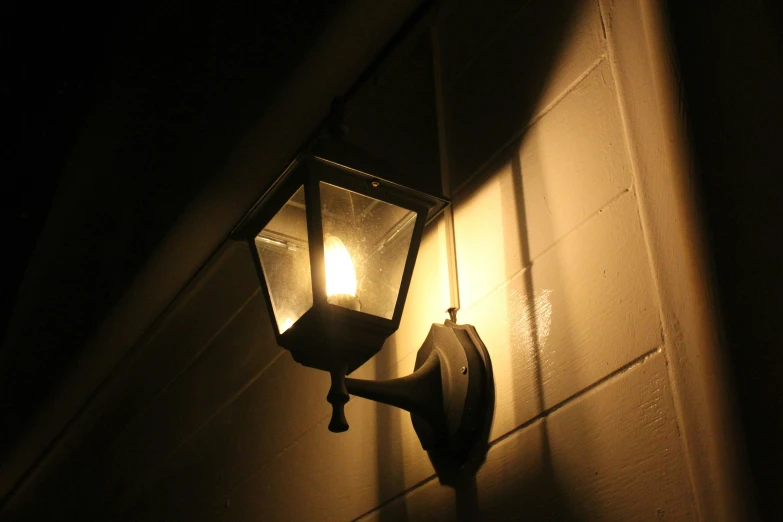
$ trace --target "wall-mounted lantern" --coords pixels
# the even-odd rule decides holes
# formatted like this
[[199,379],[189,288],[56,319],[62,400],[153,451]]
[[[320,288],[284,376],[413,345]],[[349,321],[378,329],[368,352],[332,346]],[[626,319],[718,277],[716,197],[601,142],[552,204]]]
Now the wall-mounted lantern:
[[344,378],[375,355],[399,325],[425,224],[447,207],[448,201],[393,183],[394,174],[368,155],[338,139],[326,139],[292,164],[256,205],[238,229],[238,236],[250,243],[279,346],[290,351],[296,362],[332,373],[332,386],[326,398],[334,407],[329,429],[335,433],[349,429],[342,409],[351,394],[410,410],[414,425],[425,450],[442,449],[463,460],[490,412],[486,411],[489,357],[474,328],[447,321],[445,325],[434,324],[418,354],[413,375],[388,381],[366,381]]

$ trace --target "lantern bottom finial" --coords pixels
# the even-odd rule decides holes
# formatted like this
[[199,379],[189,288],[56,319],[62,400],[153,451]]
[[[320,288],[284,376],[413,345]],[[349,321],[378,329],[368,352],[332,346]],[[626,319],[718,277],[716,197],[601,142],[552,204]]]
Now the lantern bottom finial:
[[343,370],[334,371],[330,372],[332,381],[330,390],[327,396],[327,400],[332,406],[332,416],[328,428],[331,431],[337,433],[347,431],[349,427],[344,412],[344,405],[351,399],[346,390],[345,379],[345,371]]

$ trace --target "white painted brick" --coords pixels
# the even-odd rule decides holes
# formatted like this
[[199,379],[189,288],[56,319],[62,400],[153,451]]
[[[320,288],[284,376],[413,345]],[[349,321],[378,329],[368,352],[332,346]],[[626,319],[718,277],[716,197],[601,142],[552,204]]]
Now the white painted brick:
[[460,314],[460,321],[475,325],[491,355],[496,385],[496,414],[492,432],[494,437],[500,436],[600,379],[662,343],[659,321],[633,192],[626,192],[535,261],[531,268],[517,275],[508,283]]
[[467,307],[515,274],[560,238],[604,205],[613,197],[630,186],[632,178],[608,64],[603,63],[594,70],[567,96],[528,130],[520,147],[507,153],[509,157],[498,168],[470,184],[455,199],[455,222],[461,304]]
[[[451,185],[457,188],[482,165],[526,127],[537,114],[559,97],[603,55],[605,46],[598,3],[592,0],[568,0],[536,1],[530,3],[488,47],[478,47],[470,50],[479,53],[460,77],[444,88]],[[451,42],[462,38],[458,31],[445,34],[442,52],[444,64],[459,59],[450,57],[451,52],[462,53]],[[490,14],[474,17],[478,20],[494,17]]]
[[[362,399],[354,399],[346,407],[346,416],[357,419],[344,434],[334,434],[327,431],[327,420],[316,426],[250,480],[242,484],[230,493],[231,501],[230,519],[234,521],[277,520],[351,520],[435,473],[426,454],[422,449],[413,431],[408,413]],[[223,514],[220,505],[215,505],[208,520],[219,520]],[[307,493],[301,495],[289,493],[294,490]]]
[[[178,372],[196,358],[207,342],[231,321],[233,316],[258,289],[259,284],[249,251],[245,244],[231,241],[225,244],[209,263],[183,291],[154,325],[148,335],[118,369],[117,373],[84,412],[70,427],[58,449],[23,491],[14,497],[14,502],[46,511],[48,506],[37,499],[49,498],[62,509],[79,509],[82,517],[90,509],[99,509],[99,501],[86,506],[70,502],[74,498],[92,495],[104,500],[107,490],[114,491],[121,489],[119,482],[128,474],[103,472],[117,459],[133,458],[139,450],[131,438],[130,447],[119,439],[126,426],[153,406],[160,392]],[[108,477],[100,481],[91,480],[97,476]],[[33,511],[26,515],[35,518]],[[157,433],[153,427],[152,438]]]
[[[149,462],[162,463],[190,435],[200,429],[209,417],[234,398],[238,392],[282,352],[272,341],[274,337],[263,298],[259,291],[195,362],[161,393],[145,412],[130,425],[113,447],[113,457],[107,464],[116,472],[121,469],[126,476],[149,477]],[[125,491],[125,496],[132,495],[136,492],[135,484]],[[139,483],[147,483],[143,478]],[[114,499],[115,504],[121,499]]]
[[676,425],[663,354],[657,353],[554,412],[549,417],[513,434],[491,448],[485,464],[477,475],[475,487],[445,488],[433,480],[361,519],[365,522],[388,520],[471,520],[692,520],[696,518],[685,462]]

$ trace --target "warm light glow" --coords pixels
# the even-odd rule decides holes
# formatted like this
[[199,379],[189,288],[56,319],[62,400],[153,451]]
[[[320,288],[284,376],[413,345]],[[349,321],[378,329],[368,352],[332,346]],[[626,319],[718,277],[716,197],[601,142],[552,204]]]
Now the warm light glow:
[[326,238],[324,246],[325,256],[326,288],[327,296],[343,295],[356,296],[357,284],[356,275],[353,262],[343,242],[337,236],[330,236]]
[[293,326],[294,322],[291,318],[286,318],[281,322],[283,323],[279,326],[280,332],[281,334],[286,331]]

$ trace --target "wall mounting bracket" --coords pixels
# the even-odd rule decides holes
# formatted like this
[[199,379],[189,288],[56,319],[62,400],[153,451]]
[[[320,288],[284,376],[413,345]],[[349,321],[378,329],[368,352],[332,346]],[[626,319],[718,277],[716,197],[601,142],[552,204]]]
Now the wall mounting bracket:
[[418,352],[413,373],[401,378],[379,381],[346,378],[342,371],[332,372],[332,386],[326,399],[333,405],[333,413],[329,427],[330,431],[341,432],[348,429],[343,407],[351,394],[410,411],[414,428],[424,449],[459,466],[466,461],[475,447],[481,443],[492,414],[493,382],[489,355],[474,326],[457,324],[448,320],[443,325],[433,324],[427,337]]

